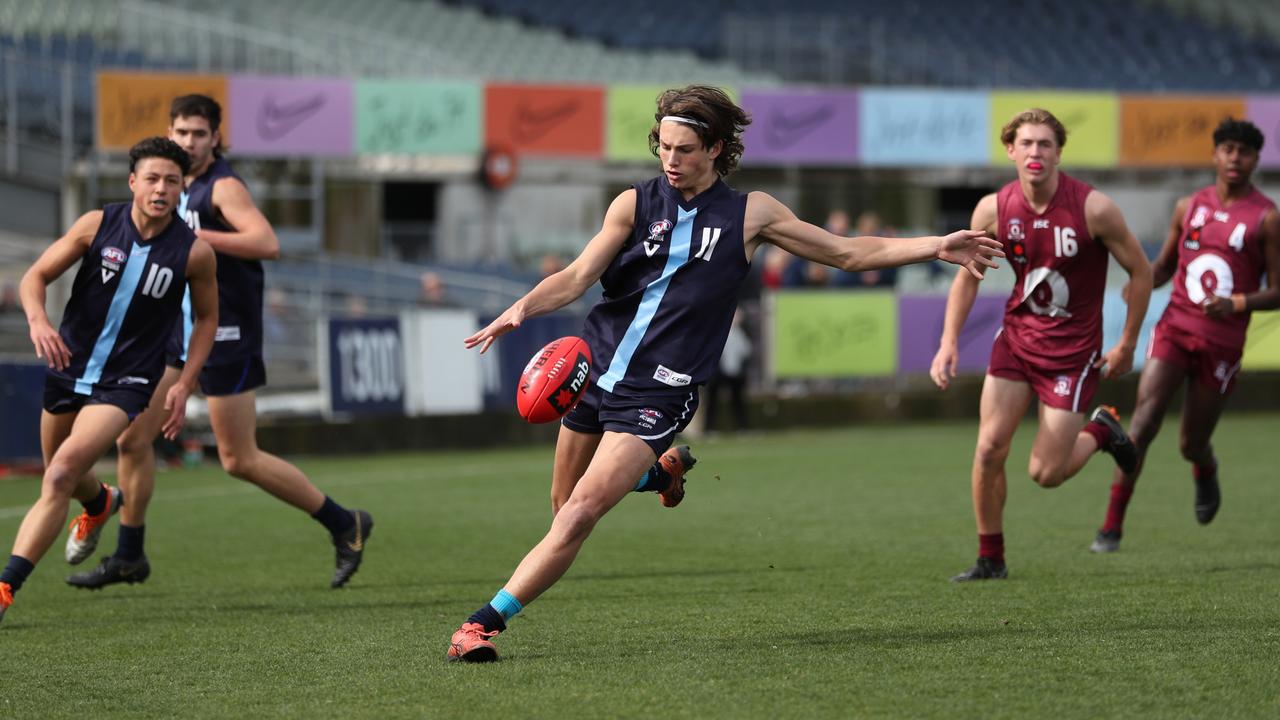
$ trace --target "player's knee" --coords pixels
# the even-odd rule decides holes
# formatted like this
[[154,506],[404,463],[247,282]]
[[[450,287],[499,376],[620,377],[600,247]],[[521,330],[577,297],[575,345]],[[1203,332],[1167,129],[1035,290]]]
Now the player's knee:
[[1066,476],[1061,467],[1052,466],[1033,457],[1028,469],[1031,479],[1039,486],[1046,488],[1053,488],[1062,484],[1066,481]]
[[580,540],[590,534],[601,515],[590,503],[575,501],[570,501],[562,506],[556,514],[554,523],[566,541]]
[[77,471],[71,464],[64,461],[56,460],[48,465],[44,474],[41,493],[58,497],[67,497],[71,496],[79,479],[83,473]]
[[118,438],[116,443],[118,454],[126,456],[136,456],[146,451],[149,451],[152,445],[152,441],[144,441],[140,436],[127,432]]
[[1009,452],[1009,444],[993,440],[980,438],[975,452],[975,461],[984,468],[997,468],[1003,466]]
[[1190,462],[1198,462],[1200,458],[1205,457],[1206,443],[1196,438],[1192,438],[1185,436],[1181,436],[1179,444],[1180,454],[1186,460]]
[[242,454],[227,452],[220,452],[219,456],[223,470],[233,477],[243,480],[249,480],[252,476],[252,462],[250,457]]

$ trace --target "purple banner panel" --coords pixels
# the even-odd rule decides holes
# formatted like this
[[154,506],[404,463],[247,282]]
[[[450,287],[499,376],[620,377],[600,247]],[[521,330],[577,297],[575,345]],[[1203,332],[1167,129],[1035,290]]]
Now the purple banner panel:
[[[947,296],[903,295],[899,297],[899,324],[898,371],[902,374],[927,374],[939,346],[945,314]],[[962,330],[959,342],[959,372],[985,372],[996,333],[1001,326],[1007,295],[978,295]]]
[[1260,154],[1260,167],[1269,168],[1280,167],[1280,131],[1280,96],[1273,95],[1269,96],[1251,96],[1246,99],[1246,118],[1257,125],[1267,140]]
[[742,106],[754,118],[744,135],[744,164],[853,165],[858,160],[858,94],[854,91],[825,92],[817,91],[747,91],[742,92]]
[[354,156],[353,120],[354,116],[353,84],[350,80],[257,76],[232,76],[229,81],[229,100],[232,135],[229,148],[237,155],[280,156],[298,155],[313,156]]

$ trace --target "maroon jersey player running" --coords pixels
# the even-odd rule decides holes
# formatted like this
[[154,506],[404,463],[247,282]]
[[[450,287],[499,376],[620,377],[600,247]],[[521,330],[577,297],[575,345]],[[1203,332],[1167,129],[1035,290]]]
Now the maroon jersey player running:
[[[1013,435],[1034,396],[1040,398],[1039,427],[1031,452],[1028,473],[1041,487],[1056,487],[1077,473],[1098,449],[1109,451],[1120,465],[1132,470],[1137,456],[1111,408],[1099,407],[1087,424],[1082,410],[1090,405],[1100,377],[1114,377],[1129,371],[1151,289],[1151,269],[1139,244],[1127,227],[1119,210],[1107,196],[1057,170],[1067,131],[1047,110],[1033,109],[1017,114],[1002,130],[1001,139],[1019,178],[981,200],[973,212],[972,228],[986,230],[1000,240],[1017,276],[992,353],[981,396],[979,433],[972,471],[972,495],[979,536],[979,557],[974,566],[951,579],[957,581],[1006,578],[1002,517],[1007,491],[1005,464]],[[977,280],[957,275],[949,295],[940,347],[930,370],[935,383],[945,390],[956,371],[958,337],[978,290]],[[1128,312],[1122,336],[1117,346],[1102,354],[1102,306],[1109,254],[1129,273]]]
[[[1188,387],[1182,413],[1180,447],[1182,456],[1193,465],[1196,519],[1203,525],[1212,521],[1221,503],[1216,462],[1210,439],[1238,373],[1251,311],[1280,308],[1280,216],[1275,205],[1250,183],[1265,137],[1253,123],[1227,118],[1213,132],[1216,183],[1177,203],[1166,240],[1154,265],[1155,287],[1173,279],[1171,299],[1152,335],[1149,357],[1142,371],[1130,432],[1137,451],[1137,466],[1130,472],[1117,471],[1106,519],[1091,548],[1095,553],[1118,550],[1125,511],[1140,473],[1145,452],[1158,433],[1170,399],[1184,380]],[[1266,290],[1260,288],[1264,272],[1270,279]]]

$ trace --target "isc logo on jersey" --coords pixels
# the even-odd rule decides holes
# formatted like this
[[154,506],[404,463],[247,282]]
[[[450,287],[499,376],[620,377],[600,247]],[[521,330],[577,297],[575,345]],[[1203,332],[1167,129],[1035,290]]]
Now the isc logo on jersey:
[[116,247],[104,247],[101,253],[102,261],[101,275],[103,284],[108,282],[119,272],[121,267],[127,261],[127,254],[122,250]]

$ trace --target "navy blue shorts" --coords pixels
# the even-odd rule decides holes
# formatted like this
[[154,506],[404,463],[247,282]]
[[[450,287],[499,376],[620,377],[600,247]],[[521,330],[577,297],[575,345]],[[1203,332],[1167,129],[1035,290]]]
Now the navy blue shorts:
[[131,385],[106,388],[94,385],[88,395],[76,393],[73,384],[47,374],[44,389],[42,408],[54,415],[77,412],[87,405],[105,404],[118,407],[124,411],[130,422],[146,409],[149,404],[154,391],[154,385]]
[[262,355],[256,355],[235,363],[205,366],[200,373],[199,382],[202,393],[207,397],[228,396],[243,393],[265,385],[266,381],[265,367]]
[[698,394],[695,387],[680,395],[653,395],[641,398],[622,396],[607,392],[592,383],[578,403],[561,421],[564,426],[575,431],[588,434],[599,434],[610,431],[634,435],[648,444],[657,456],[661,456],[673,443],[675,435],[689,424],[698,406]]

